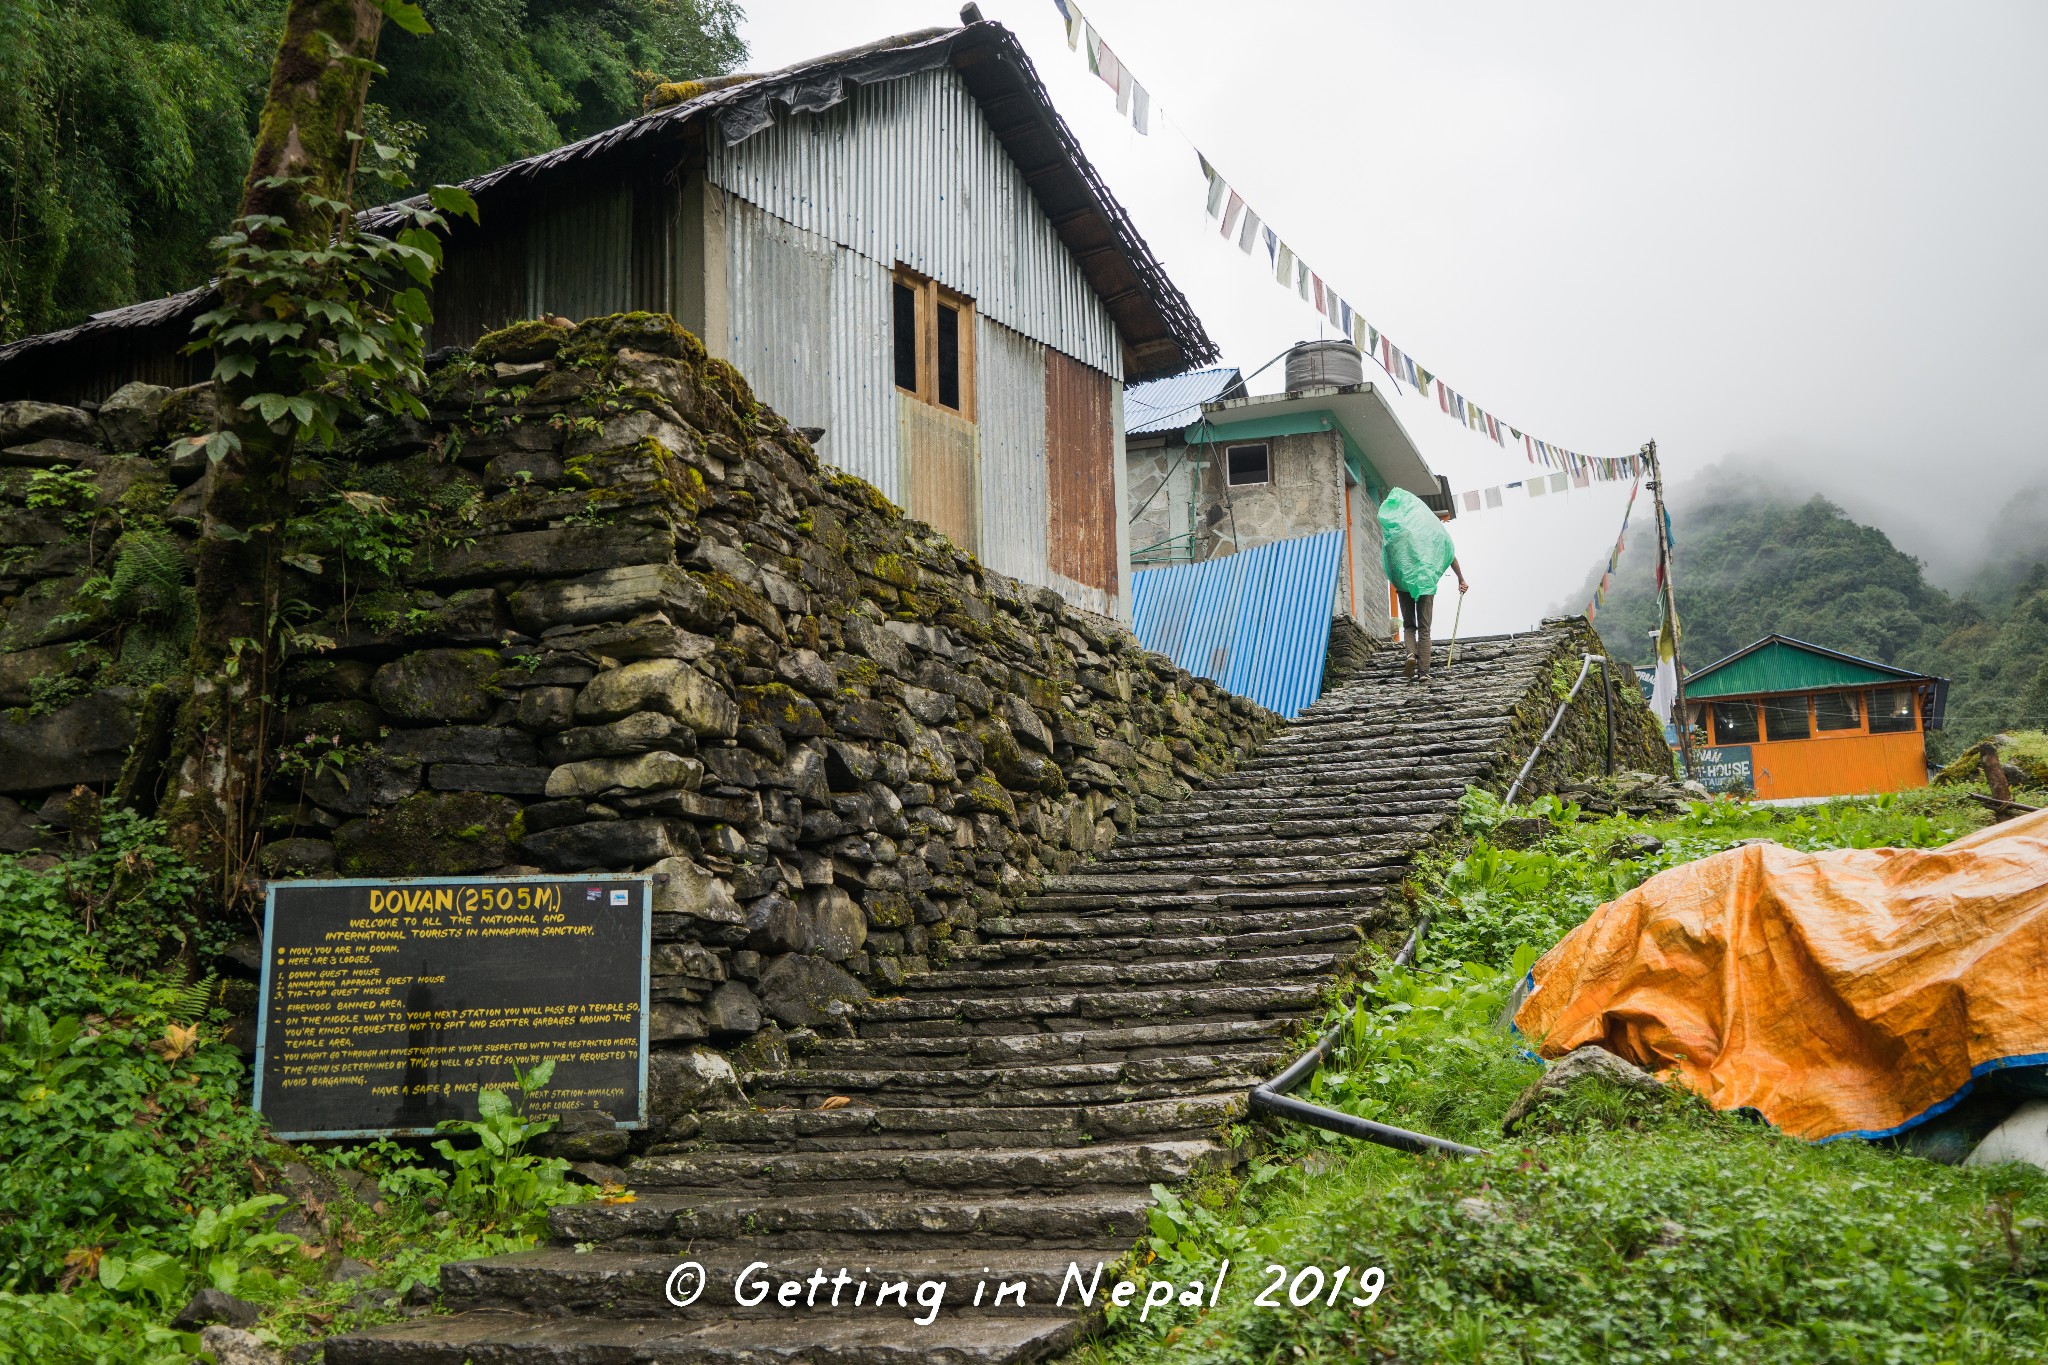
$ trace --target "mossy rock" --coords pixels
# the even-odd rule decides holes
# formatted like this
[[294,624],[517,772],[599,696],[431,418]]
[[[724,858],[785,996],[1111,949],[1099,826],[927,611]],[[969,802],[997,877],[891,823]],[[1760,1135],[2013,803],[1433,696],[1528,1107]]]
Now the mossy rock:
[[773,727],[789,737],[820,737],[832,734],[832,728],[812,699],[783,683],[741,687],[738,693],[741,724],[757,724]]
[[379,706],[390,715],[411,722],[474,722],[486,719],[495,708],[498,698],[499,657],[494,649],[445,649],[422,650],[382,666],[373,678],[370,690]]
[[524,834],[524,816],[517,802],[505,796],[471,792],[422,792],[402,799],[383,814],[350,822],[335,832],[336,869],[346,876],[452,876],[486,872],[515,861],[515,846]]
[[[2001,733],[1992,738],[2002,765],[2006,770],[2009,783],[2030,788],[2048,788],[2048,733],[2036,729]],[[1943,768],[1935,779],[1938,784],[1971,784],[1985,781],[1978,746],[1974,746]]]
[[486,334],[478,340],[472,350],[472,358],[479,364],[507,363],[512,365],[552,359],[562,350],[565,342],[577,332],[574,327],[542,320],[531,320],[516,323]]
[[961,795],[968,807],[975,811],[1004,817],[1013,825],[1017,818],[1015,803],[1009,793],[991,773],[984,771],[977,773],[965,783]]
[[592,317],[580,323],[573,344],[565,348],[563,359],[573,363],[595,357],[603,353],[631,349],[682,361],[694,369],[704,368],[708,356],[700,339],[666,314],[637,311]]

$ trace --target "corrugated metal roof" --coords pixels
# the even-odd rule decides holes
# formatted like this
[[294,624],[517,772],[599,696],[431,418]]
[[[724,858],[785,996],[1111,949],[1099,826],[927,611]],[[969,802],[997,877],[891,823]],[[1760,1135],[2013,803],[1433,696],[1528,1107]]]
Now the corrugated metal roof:
[[[640,174],[650,162],[671,165],[710,124],[727,148],[759,133],[789,113],[817,113],[840,104],[859,85],[884,83],[948,65],[959,71],[1009,155],[1027,171],[1032,191],[1137,358],[1133,374],[1149,374],[1215,359],[1217,350],[1188,303],[1107,187],[1056,110],[1016,37],[996,23],[982,21],[957,28],[928,28],[748,79],[708,83],[705,93],[546,153],[522,159],[463,182],[491,222],[499,212],[523,210],[536,200],[584,195],[584,174]],[[36,353],[132,328],[182,323],[211,305],[215,290],[209,285],[177,295],[99,314],[77,326],[14,341],[0,350],[0,388],[19,388],[10,367]],[[386,232],[400,222],[397,204],[359,213],[359,226]],[[909,155],[942,155],[944,148],[905,148]],[[479,230],[455,228],[457,252],[464,233]]]
[[1237,367],[1219,367],[1192,371],[1128,387],[1125,396],[1128,437],[1182,429],[1200,420],[1202,404],[1216,401],[1243,380]]
[[1686,677],[1687,700],[1911,681],[1928,681],[1929,676],[1774,633]]
[[1133,580],[1133,631],[1145,647],[1168,656],[1183,668],[1290,719],[1311,704],[1320,692],[1343,546],[1343,531],[1331,531],[1265,545],[1216,560],[1140,571]]

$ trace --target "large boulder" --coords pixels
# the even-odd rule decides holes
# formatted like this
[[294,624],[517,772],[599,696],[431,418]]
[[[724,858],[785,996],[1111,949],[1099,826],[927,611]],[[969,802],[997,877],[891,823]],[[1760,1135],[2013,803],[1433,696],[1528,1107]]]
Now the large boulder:
[[702,628],[716,623],[720,615],[703,585],[684,570],[672,564],[651,563],[604,570],[568,580],[554,580],[530,584],[512,593],[509,606],[519,628],[533,635],[554,626],[623,621],[651,612],[665,612],[673,622]]
[[544,794],[550,798],[593,796],[616,789],[632,791],[695,790],[703,779],[703,764],[696,759],[660,750],[639,755],[595,758],[554,767],[547,780]]
[[336,867],[344,876],[452,876],[487,872],[514,862],[514,850],[524,831],[519,803],[501,795],[466,792],[421,792],[398,801],[389,811],[344,825],[335,834]]
[[587,722],[613,721],[640,710],[654,710],[683,723],[700,736],[731,738],[737,731],[738,713],[733,701],[700,672],[677,659],[647,659],[600,672],[585,685],[576,702],[577,719]]
[[653,1051],[648,1058],[648,1086],[647,1105],[651,1127],[658,1133],[686,1126],[695,1115],[708,1111],[745,1107],[747,1100],[732,1066],[724,1056],[707,1047],[693,1046],[681,1049]]
[[494,650],[441,648],[421,651],[384,665],[375,674],[370,688],[377,703],[388,715],[411,722],[476,722],[490,717],[499,699],[495,681],[500,664]]
[[716,925],[735,925],[744,922],[745,915],[736,902],[729,884],[686,857],[666,857],[647,869],[654,881],[652,903],[653,913],[678,915]]
[[102,402],[97,415],[100,428],[109,449],[116,451],[144,451],[153,449],[159,441],[165,404],[173,391],[167,387],[134,381],[124,385]]
[[844,889],[836,885],[824,885],[805,891],[798,904],[802,922],[803,950],[836,962],[844,961],[863,947],[867,936],[867,919],[861,908]]
[[91,415],[81,409],[42,402],[26,401],[0,402],[0,448],[19,446],[40,440],[56,440],[79,443],[90,446],[96,444],[99,433]]
[[619,868],[655,862],[688,852],[675,821],[652,817],[633,819],[603,820],[564,825],[527,836],[521,847],[545,865],[567,871],[596,867]]
[[869,999],[869,991],[855,978],[823,957],[793,952],[775,959],[758,981],[762,1004],[776,1020],[791,1027],[806,1028],[837,1034],[849,1033],[859,1004]]
[[118,779],[137,726],[135,690],[117,686],[100,690],[40,716],[0,715],[0,793],[18,794],[84,784],[96,787]]
[[1663,1099],[1669,1092],[1667,1087],[1646,1071],[1600,1047],[1587,1044],[1550,1063],[1542,1077],[1527,1088],[1510,1107],[1502,1121],[1502,1134],[1511,1136],[1541,1110],[1557,1104],[1571,1092],[1583,1086],[1605,1087],[1652,1101]]

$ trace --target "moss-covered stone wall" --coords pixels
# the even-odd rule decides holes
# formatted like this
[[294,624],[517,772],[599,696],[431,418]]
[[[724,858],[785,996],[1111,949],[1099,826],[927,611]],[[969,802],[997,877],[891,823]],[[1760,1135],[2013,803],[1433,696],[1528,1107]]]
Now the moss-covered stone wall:
[[[285,673],[278,766],[267,792],[262,868],[268,876],[412,876],[594,870],[655,872],[654,1095],[673,1111],[719,1079],[718,1050],[780,1047],[786,1030],[842,1028],[847,1003],[981,950],[977,927],[1042,874],[1062,870],[1258,745],[1275,718],[1142,650],[1123,628],[988,570],[859,480],[823,469],[804,438],[755,401],[744,379],[667,318],[635,313],[564,327],[522,323],[432,368],[428,424],[377,422],[302,464],[301,517],[282,591],[299,645]],[[129,386],[97,410],[0,404],[0,707],[0,847],[19,850],[55,839],[73,784],[150,798],[156,725],[189,616],[190,578],[179,553],[195,532],[205,470],[181,435],[208,425],[207,393]]]

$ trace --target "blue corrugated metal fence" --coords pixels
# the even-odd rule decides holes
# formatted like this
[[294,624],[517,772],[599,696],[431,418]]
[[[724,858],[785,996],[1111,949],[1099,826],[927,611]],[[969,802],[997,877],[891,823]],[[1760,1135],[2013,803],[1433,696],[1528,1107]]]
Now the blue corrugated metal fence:
[[1186,669],[1291,719],[1315,700],[1320,690],[1343,546],[1343,531],[1332,531],[1252,548],[1217,560],[1140,571],[1133,576],[1133,629],[1140,642]]

